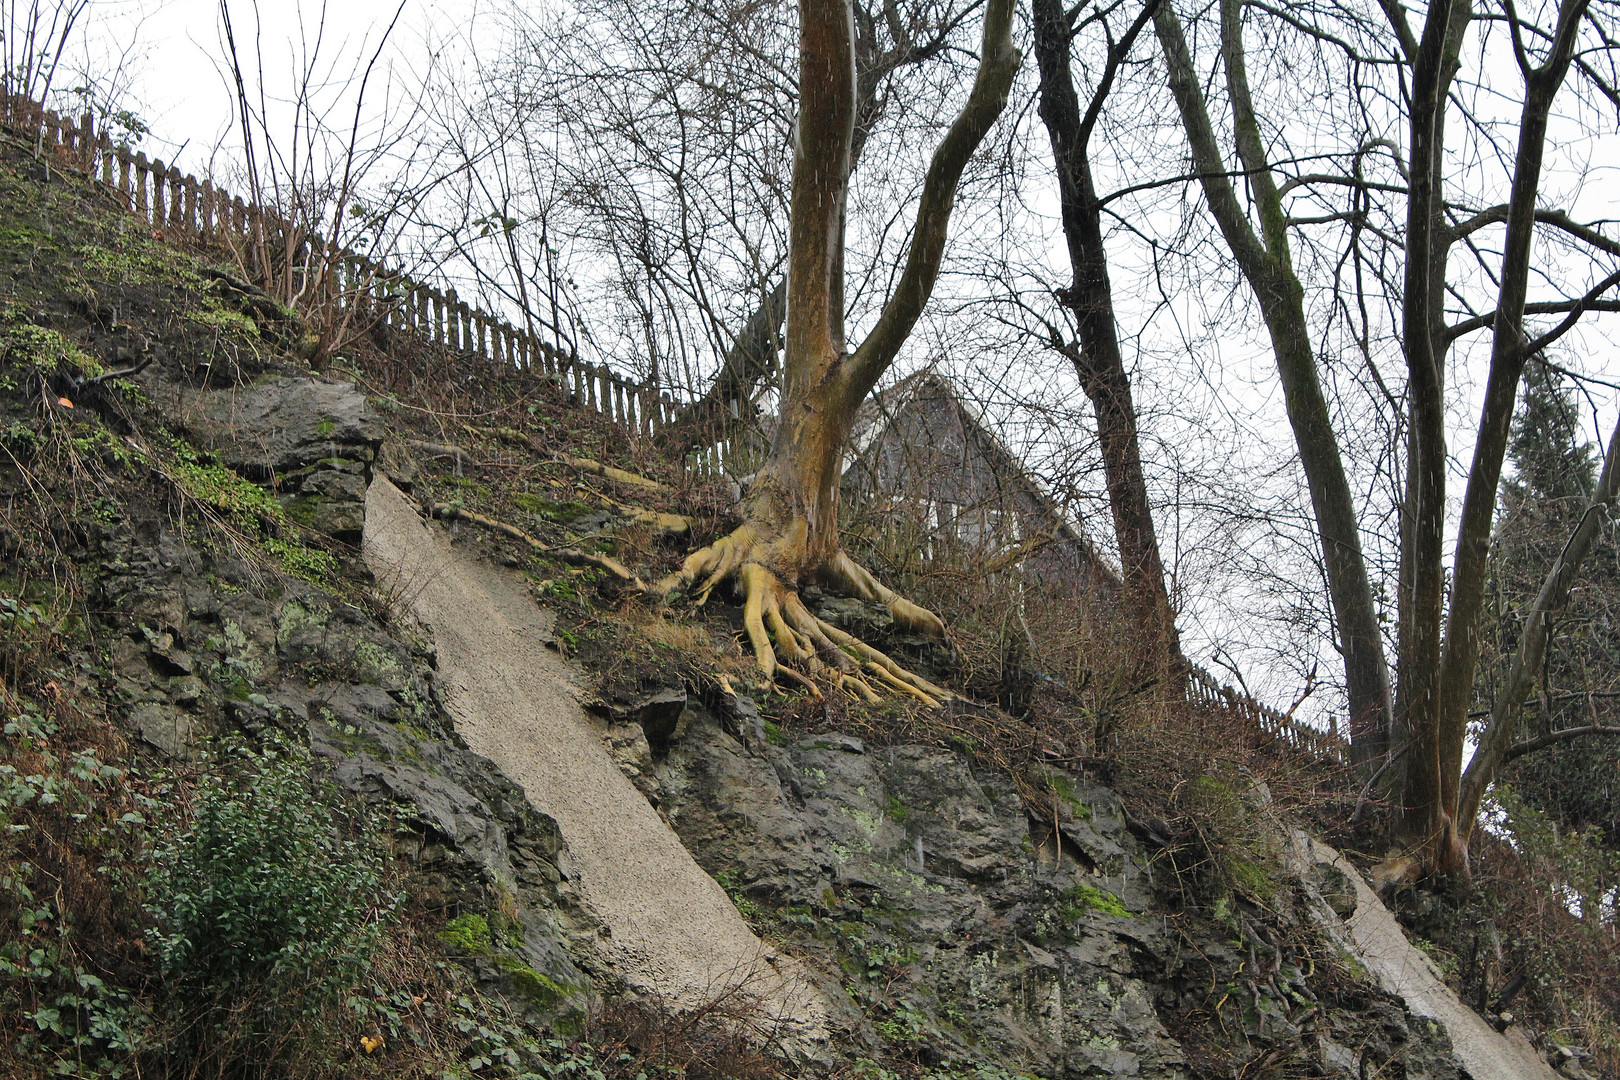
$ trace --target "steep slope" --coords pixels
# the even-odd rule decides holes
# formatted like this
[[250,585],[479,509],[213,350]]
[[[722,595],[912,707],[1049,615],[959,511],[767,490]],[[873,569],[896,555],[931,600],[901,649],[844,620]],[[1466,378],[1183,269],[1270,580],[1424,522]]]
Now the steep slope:
[[748,928],[721,887],[698,867],[680,841],[607,755],[599,725],[582,711],[569,665],[546,647],[550,624],[521,582],[475,562],[422,522],[401,493],[384,478],[372,483],[366,506],[365,556],[377,577],[430,630],[437,647],[441,693],[463,739],[523,787],[536,808],[555,818],[569,848],[574,884],[610,933],[601,947],[615,970],[636,990],[654,995],[676,1011],[694,1010],[724,999],[749,998],[759,1004],[757,1019],[798,1055],[820,1056],[828,1037],[826,1004],[803,968],[760,941]]

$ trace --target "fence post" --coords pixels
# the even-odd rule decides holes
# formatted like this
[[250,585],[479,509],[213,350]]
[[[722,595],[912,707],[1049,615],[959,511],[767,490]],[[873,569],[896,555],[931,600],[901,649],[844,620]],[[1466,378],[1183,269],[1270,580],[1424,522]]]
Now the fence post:
[[127,145],[121,145],[116,148],[117,170],[116,188],[127,210],[134,210],[134,203],[131,187],[131,158]]
[[148,221],[156,228],[161,228],[166,218],[165,190],[167,179],[167,167],[161,159],[154,159],[149,168],[151,184],[150,203]]
[[151,203],[150,178],[151,168],[144,151],[137,153],[134,160],[136,181],[135,202],[137,214],[150,224],[151,220]]
[[170,224],[178,228],[184,229],[184,222],[188,203],[193,203],[194,197],[187,192],[185,179],[176,166],[170,165],[168,180],[170,195]]
[[199,220],[203,237],[211,240],[216,237],[217,231],[215,220],[215,207],[216,199],[211,177],[204,179],[201,185],[199,207]]

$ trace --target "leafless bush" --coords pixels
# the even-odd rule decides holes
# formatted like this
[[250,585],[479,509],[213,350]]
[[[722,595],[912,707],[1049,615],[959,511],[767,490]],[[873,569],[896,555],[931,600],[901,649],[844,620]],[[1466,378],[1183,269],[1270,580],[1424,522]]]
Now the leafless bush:
[[406,82],[390,58],[391,42],[405,5],[401,3],[375,41],[367,38],[353,51],[328,43],[325,6],[289,55],[293,87],[288,101],[277,100],[268,86],[278,76],[263,53],[257,0],[246,5],[252,25],[241,26],[229,0],[221,0],[219,9],[225,73],[235,100],[240,163],[221,172],[244,188],[251,206],[247,240],[232,247],[237,266],[278,302],[301,313],[315,334],[303,349],[312,360],[332,354],[371,329],[405,298],[397,291],[404,275],[401,210],[422,199],[434,183],[409,137],[424,108],[416,82]]

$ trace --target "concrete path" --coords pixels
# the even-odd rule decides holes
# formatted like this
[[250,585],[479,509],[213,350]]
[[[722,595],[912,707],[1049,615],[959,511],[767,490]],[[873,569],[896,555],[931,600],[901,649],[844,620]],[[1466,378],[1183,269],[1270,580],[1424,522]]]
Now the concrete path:
[[409,608],[434,637],[441,691],[458,730],[473,751],[490,759],[525,791],[536,808],[555,819],[568,846],[573,884],[610,933],[602,948],[616,971],[636,990],[655,995],[677,1011],[693,1010],[725,997],[750,1001],[762,1030],[796,1055],[816,1056],[828,1040],[826,1003],[798,963],[768,947],[752,933],[720,886],[697,865],[678,838],[611,760],[604,745],[601,724],[581,710],[575,677],[567,661],[542,643],[551,637],[551,616],[537,606],[524,579],[488,566],[450,544],[443,531],[426,524],[395,486],[379,477],[369,488],[363,552],[382,592]]
[[1459,1066],[1471,1080],[1560,1080],[1559,1076],[1515,1028],[1502,1035],[1488,1025],[1480,1015],[1462,1003],[1445,983],[1430,957],[1411,945],[1397,921],[1352,865],[1336,850],[1297,831],[1293,832],[1293,855],[1302,880],[1311,880],[1310,865],[1330,865],[1343,873],[1356,889],[1356,908],[1348,919],[1340,919],[1320,896],[1314,896],[1312,906],[1323,927],[1360,961],[1382,989],[1401,998],[1413,1014],[1436,1021],[1448,1032]]

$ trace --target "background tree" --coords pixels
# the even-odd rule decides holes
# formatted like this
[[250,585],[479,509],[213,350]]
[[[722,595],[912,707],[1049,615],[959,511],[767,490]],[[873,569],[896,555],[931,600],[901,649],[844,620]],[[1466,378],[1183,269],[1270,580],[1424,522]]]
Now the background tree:
[[[1386,751],[1391,710],[1388,670],[1376,606],[1361,542],[1360,523],[1318,369],[1301,280],[1295,268],[1284,196],[1286,188],[1274,175],[1250,89],[1243,39],[1242,6],[1237,0],[1221,0],[1219,38],[1237,167],[1228,169],[1179,16],[1168,1],[1156,6],[1154,17],[1172,91],[1191,147],[1192,165],[1218,227],[1258,303],[1267,328],[1318,531],[1324,575],[1332,601],[1338,647],[1343,657],[1353,755],[1358,762],[1372,762]],[[1250,203],[1246,207],[1233,188],[1232,172],[1248,184]]]
[[1011,38],[1014,0],[990,0],[985,11],[977,74],[964,107],[936,149],[927,172],[903,269],[873,329],[854,351],[845,346],[844,235],[857,101],[854,21],[849,0],[801,0],[799,42],[799,116],[794,147],[782,402],[770,452],[743,503],[744,524],[717,543],[691,555],[664,588],[693,587],[700,603],[719,583],[733,579],[745,598],[745,623],[757,659],[767,678],[794,669],[778,665],[778,655],[813,672],[827,667],[837,682],[864,696],[874,693],[862,674],[931,702],[948,694],[811,614],[795,591],[801,581],[816,581],[887,606],[899,624],[945,638],[941,620],[882,586],[843,551],[839,543],[838,508],[843,449],[858,408],[888,368],[916,323],[937,279],[958,181],[967,163],[1002,111],[1021,57]]
[[1148,0],[1116,40],[1109,21],[1116,9],[1101,8],[1085,20],[1099,24],[1107,45],[1103,66],[1084,112],[1074,85],[1071,49],[1082,8],[1065,10],[1060,0],[1033,0],[1035,49],[1040,69],[1040,115],[1049,135],[1058,181],[1062,223],[1072,275],[1071,284],[1056,295],[1072,314],[1076,331],[1072,339],[1048,324],[1051,343],[1072,363],[1095,414],[1124,588],[1124,604],[1136,634],[1141,673],[1168,680],[1173,670],[1184,665],[1142,467],[1135,406],[1119,340],[1104,240],[1103,203],[1096,189],[1088,144],[1121,68],[1158,6],[1158,0]]
[[[1342,448],[1322,386],[1323,356],[1311,348],[1301,277],[1291,254],[1294,238],[1334,239],[1358,271],[1352,284],[1334,276],[1335,304],[1386,305],[1404,364],[1404,384],[1378,374],[1377,383],[1395,430],[1404,431],[1404,474],[1398,485],[1400,556],[1394,589],[1397,613],[1396,683],[1391,750],[1398,756],[1396,832],[1405,845],[1424,851],[1426,865],[1463,870],[1469,822],[1459,822],[1467,705],[1476,668],[1484,560],[1514,397],[1525,361],[1564,336],[1589,310],[1613,310],[1613,241],[1542,203],[1552,104],[1573,69],[1599,100],[1615,101],[1605,29],[1580,0],[1526,13],[1506,4],[1486,17],[1461,0],[1432,4],[1415,31],[1398,5],[1384,5],[1382,29],[1356,10],[1276,7],[1227,1],[1219,5],[1218,59],[1232,131],[1225,151],[1209,118],[1205,79],[1174,10],[1162,6],[1156,18],[1172,88],[1192,146],[1193,169],[1230,250],[1254,290],[1270,334],[1323,542],[1324,560],[1347,662],[1367,652],[1350,648],[1351,639],[1378,637],[1373,579],[1332,565],[1375,519],[1376,508],[1351,498]],[[1321,129],[1281,110],[1268,118],[1255,110],[1243,37],[1251,25],[1302,37],[1313,54],[1339,57],[1330,70],[1346,77],[1365,133],[1349,146],[1327,107]],[[1451,566],[1446,560],[1447,498],[1448,353],[1466,334],[1491,329],[1490,359]],[[1500,25],[1516,61],[1519,108],[1510,141],[1500,139],[1457,84],[1466,41],[1479,44],[1482,68],[1466,89],[1498,99],[1514,92],[1488,68],[1489,28]],[[1362,275],[1358,237],[1381,228],[1371,211],[1375,197],[1387,205],[1381,217],[1402,221],[1397,272]],[[1583,246],[1588,279],[1570,291],[1530,303],[1530,282],[1581,279],[1550,269],[1569,256],[1568,242]],[[1478,178],[1460,179],[1484,154],[1505,164],[1506,199],[1495,205],[1477,205]],[[1324,216],[1301,214],[1296,199],[1330,190],[1344,191],[1348,205]],[[1393,155],[1397,177],[1377,180],[1363,170],[1373,152]],[[1448,120],[1462,120],[1462,164],[1446,153]],[[1271,52],[1272,80],[1294,80],[1291,54]],[[1289,161],[1333,161],[1332,170],[1302,174]],[[1562,315],[1541,333],[1527,332],[1525,317]],[[1404,147],[1378,133],[1393,122],[1406,129]],[[1375,374],[1378,345],[1368,334],[1360,343]],[[1249,202],[1238,199],[1228,174],[1242,177]],[[1591,46],[1575,65],[1576,43],[1585,33]]]
[[[1613,707],[1620,696],[1620,642],[1615,635],[1620,592],[1613,521],[1604,520],[1579,583],[1549,629],[1548,646],[1533,676],[1529,699],[1511,734],[1515,747],[1550,740],[1533,754],[1506,752],[1503,773],[1523,801],[1570,833],[1598,829],[1609,847],[1620,849],[1620,737],[1550,741],[1555,732],[1615,724]],[[1475,705],[1487,714],[1505,690],[1546,572],[1560,558],[1597,488],[1598,469],[1591,445],[1583,439],[1577,406],[1566,380],[1548,365],[1534,364],[1526,370],[1524,395],[1508,447],[1515,475],[1505,482],[1492,554],[1483,629],[1487,640]]]

